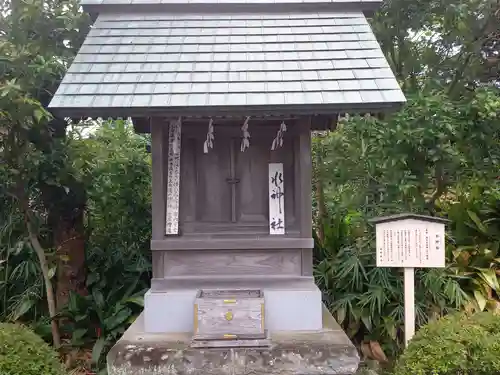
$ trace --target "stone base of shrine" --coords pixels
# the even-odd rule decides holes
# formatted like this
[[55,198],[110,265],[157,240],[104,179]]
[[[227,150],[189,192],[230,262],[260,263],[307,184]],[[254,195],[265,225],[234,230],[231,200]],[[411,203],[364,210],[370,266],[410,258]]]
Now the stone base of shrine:
[[[259,348],[195,349],[190,347],[192,333],[145,333],[143,313],[110,351],[107,358],[108,375],[174,375],[181,374],[202,375],[297,375],[350,375],[356,372],[359,362],[358,352],[327,309],[323,307],[322,321],[323,329],[316,331],[281,331],[271,332],[271,347],[265,349]],[[164,319],[169,319],[167,314]]]
[[[266,329],[271,332],[278,331],[310,331],[322,329],[322,294],[311,278],[310,282],[303,283],[299,286],[294,284],[261,289],[264,291]],[[169,291],[148,291],[145,296],[144,319],[145,332],[153,333],[163,333],[192,332],[194,319],[194,303],[198,289],[178,289]]]

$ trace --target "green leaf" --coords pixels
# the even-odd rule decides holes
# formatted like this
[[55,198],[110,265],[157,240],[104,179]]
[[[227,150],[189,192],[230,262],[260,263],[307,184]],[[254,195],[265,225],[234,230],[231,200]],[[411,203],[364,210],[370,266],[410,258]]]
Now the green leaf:
[[369,332],[372,330],[372,319],[370,315],[363,315],[361,318],[362,321],[366,328]]
[[105,303],[104,297],[102,293],[102,292],[95,288],[92,291],[92,296],[95,304],[98,310],[103,310]]
[[144,307],[144,297],[142,296],[138,296],[134,297],[131,297],[125,300],[124,302],[127,303],[131,303],[139,306]]
[[69,294],[67,308],[70,312],[77,312],[79,308],[79,296],[78,294],[71,291]]
[[92,353],[91,360],[93,364],[98,364],[101,357],[104,349],[106,345],[106,341],[103,337],[99,337],[101,338],[98,338],[94,345],[92,349]]
[[34,116],[37,122],[40,122],[45,116],[45,112],[43,110],[39,109],[35,109],[34,114]]
[[126,325],[130,325],[132,324],[137,320],[138,316],[137,315],[133,315],[129,317],[126,322],[128,324]]
[[487,230],[476,213],[470,210],[467,210],[467,212],[471,220],[475,223],[477,227],[482,233],[487,234]]
[[480,291],[476,290],[474,290],[474,296],[477,303],[481,312],[482,311],[485,309],[487,303],[487,299],[486,298]]
[[88,329],[84,328],[79,328],[81,329],[77,329],[72,332],[72,338],[75,339],[80,339],[84,337],[88,332]]
[[91,272],[87,277],[86,284],[89,288],[91,286],[100,280],[100,276],[98,272]]
[[125,292],[123,296],[124,298],[128,299],[136,289],[136,287],[139,281],[139,277],[135,277],[137,278],[132,282],[131,282],[129,286]]
[[397,336],[397,330],[396,325],[394,321],[391,317],[385,317],[383,318],[385,329],[388,335],[394,340],[396,340]]
[[16,321],[22,317],[24,315],[35,305],[35,301],[32,299],[28,298],[24,298],[21,302],[12,313],[12,318],[15,322]]
[[81,322],[87,320],[89,318],[88,315],[84,314],[78,314],[80,315],[76,315],[74,319],[75,319],[75,322]]
[[500,291],[500,287],[498,279],[496,273],[494,269],[488,269],[474,268],[479,271],[479,275],[481,279],[485,281],[488,285],[491,288],[496,291]]
[[104,327],[103,328],[107,331],[105,332],[110,332],[112,331],[128,320],[132,313],[132,311],[128,308],[123,308],[113,315],[105,319],[103,323],[104,323]]
[[346,312],[345,308],[341,307],[336,310],[336,315],[338,323],[341,324],[344,322],[346,316]]
[[52,279],[55,275],[57,268],[58,267],[53,267],[49,269],[48,275],[49,279]]
[[78,329],[77,329],[72,332],[71,341],[72,345],[75,346],[80,346],[84,344],[84,342],[83,338],[89,333],[87,328],[80,328]]

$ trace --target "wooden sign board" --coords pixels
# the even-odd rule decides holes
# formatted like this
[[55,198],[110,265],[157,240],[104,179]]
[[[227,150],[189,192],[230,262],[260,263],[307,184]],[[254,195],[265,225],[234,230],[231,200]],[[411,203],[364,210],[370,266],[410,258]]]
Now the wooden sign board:
[[270,163],[269,166],[269,231],[271,235],[280,234],[285,234],[285,211],[284,194],[285,196],[284,186],[283,163]]
[[441,268],[445,267],[445,224],[441,222],[432,221],[408,217],[407,219],[380,222],[376,224],[376,259],[378,267],[422,268]]
[[404,296],[405,342],[407,346],[415,332],[415,268],[440,268],[445,267],[445,224],[448,220],[434,217],[411,214],[401,214],[373,219],[370,221],[376,224],[376,261],[378,267],[399,267],[404,269]]
[[179,225],[179,207],[180,185],[180,172],[181,140],[181,119],[169,122],[168,165],[167,191],[166,214],[166,220],[165,235],[178,235]]

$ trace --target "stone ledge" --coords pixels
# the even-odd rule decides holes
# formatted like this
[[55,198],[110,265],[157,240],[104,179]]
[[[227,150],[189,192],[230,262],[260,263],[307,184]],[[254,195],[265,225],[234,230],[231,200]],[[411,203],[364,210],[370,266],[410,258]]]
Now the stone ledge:
[[274,332],[271,337],[272,347],[267,349],[248,348],[216,349],[194,349],[189,347],[191,333],[173,334],[144,334],[142,316],[134,323],[108,354],[108,375],[238,375],[350,375],[356,372],[359,362],[359,357],[356,349],[328,311],[324,309],[324,330],[311,332]]

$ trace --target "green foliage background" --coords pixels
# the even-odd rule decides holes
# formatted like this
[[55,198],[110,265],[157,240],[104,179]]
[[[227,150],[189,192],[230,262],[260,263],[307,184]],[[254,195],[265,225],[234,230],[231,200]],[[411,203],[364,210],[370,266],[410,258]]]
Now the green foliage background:
[[[402,348],[403,294],[401,270],[375,268],[374,228],[367,222],[369,218],[391,213],[408,212],[445,216],[452,220],[447,233],[447,265],[446,269],[418,270],[416,279],[417,325],[425,324],[429,320],[460,309],[480,311],[499,309],[500,245],[498,160],[500,148],[498,143],[500,126],[498,114],[500,109],[498,91],[478,88],[469,98],[454,102],[441,92],[420,93],[408,96],[409,102],[403,110],[382,121],[376,118],[354,117],[340,123],[335,132],[318,135],[314,140],[316,180],[316,197],[321,193],[325,206],[322,213],[316,204],[316,229],[318,234],[315,252],[315,277],[324,290],[324,300],[352,338],[361,345],[365,342],[376,341],[388,355],[394,356]],[[495,106],[493,111],[484,111],[485,102]]]
[[[82,172],[81,178],[87,187],[88,198],[86,216],[87,244],[87,282],[88,296],[81,296],[75,293],[70,295],[68,306],[61,312],[61,316],[67,319],[64,329],[71,338],[71,345],[76,346],[92,347],[92,362],[99,367],[104,365],[104,355],[141,311],[143,306],[143,294],[148,289],[151,276],[151,263],[149,245],[151,234],[151,162],[149,152],[149,140],[134,133],[132,125],[128,120],[90,122],[90,128],[78,126],[69,135],[73,141],[72,149],[77,170]],[[92,131],[88,137],[82,136],[82,130]]]

